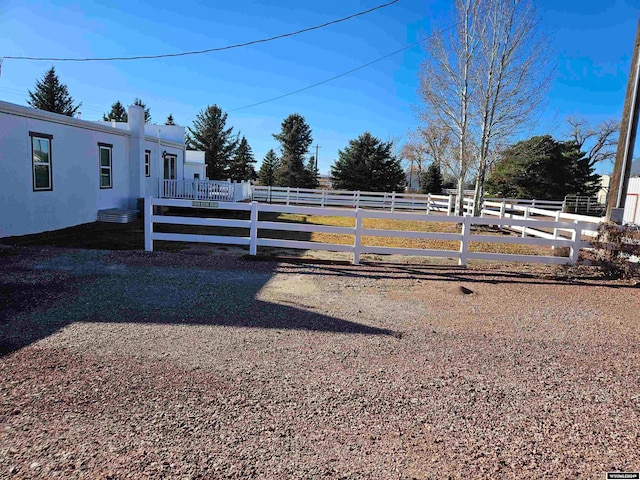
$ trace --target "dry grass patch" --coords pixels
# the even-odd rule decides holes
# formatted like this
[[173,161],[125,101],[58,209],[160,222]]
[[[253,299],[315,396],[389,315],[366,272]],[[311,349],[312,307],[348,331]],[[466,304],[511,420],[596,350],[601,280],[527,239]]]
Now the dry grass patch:
[[[427,232],[452,233],[461,233],[461,226],[455,223],[447,222],[432,222],[378,219],[367,218],[363,222],[363,227],[369,229]],[[454,241],[430,239],[416,239],[396,237],[368,236],[363,236],[362,245],[441,250],[450,250],[457,251],[460,245],[459,241]],[[525,245],[506,244],[489,242],[470,242],[470,251],[511,254],[530,255],[550,255],[550,248]],[[355,227],[355,218],[342,217],[292,214],[280,214],[273,220],[278,221],[330,226]],[[348,244],[353,244],[353,235],[347,235],[315,232],[309,234],[309,241],[323,243]],[[482,235],[510,236],[498,230],[482,229]],[[293,240],[297,232],[288,232]]]

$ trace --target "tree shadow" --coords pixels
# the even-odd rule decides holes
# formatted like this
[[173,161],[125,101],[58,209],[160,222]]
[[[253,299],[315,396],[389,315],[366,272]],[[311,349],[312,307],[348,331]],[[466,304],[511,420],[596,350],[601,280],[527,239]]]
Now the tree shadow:
[[[0,357],[36,342],[75,322],[98,322],[191,325],[292,330],[401,337],[398,332],[326,315],[309,307],[265,301],[259,298],[260,291],[278,272],[278,264],[274,262],[262,265],[231,259],[208,266],[191,265],[178,267],[174,265],[144,266],[144,260],[135,266],[111,261],[107,252],[67,251],[53,256],[45,261],[36,261],[29,267],[16,268],[9,262],[0,265],[0,326]],[[147,265],[153,264],[154,254],[147,254]],[[11,280],[17,275],[28,280],[19,282]]]

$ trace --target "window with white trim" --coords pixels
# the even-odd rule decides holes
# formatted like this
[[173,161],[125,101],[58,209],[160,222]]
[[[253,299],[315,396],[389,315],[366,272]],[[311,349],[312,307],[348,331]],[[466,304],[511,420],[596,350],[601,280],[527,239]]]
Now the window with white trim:
[[151,155],[151,151],[149,150],[145,150],[145,175],[146,177],[150,177],[150,167]]
[[33,191],[48,191],[53,190],[52,181],[52,169],[51,146],[52,135],[33,132],[28,132],[31,138],[32,156],[32,167]]
[[113,187],[112,178],[112,150],[113,146],[110,144],[99,143],[99,173],[100,189],[108,189]]

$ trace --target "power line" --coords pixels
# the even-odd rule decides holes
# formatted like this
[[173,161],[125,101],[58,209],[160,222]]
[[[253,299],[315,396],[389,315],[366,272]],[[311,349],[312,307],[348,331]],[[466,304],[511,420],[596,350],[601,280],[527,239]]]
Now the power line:
[[442,30],[437,33],[423,39],[410,44],[400,49],[394,51],[386,55],[352,69],[311,85],[262,101],[229,110],[227,112],[232,112],[260,105],[296,94],[324,84],[345,76],[376,63],[386,59],[401,52],[409,49],[428,40],[434,36],[442,33],[454,27],[455,25],[449,27]]
[[392,5],[399,2],[401,0],[393,0],[389,2],[342,18],[330,21],[322,24],[283,34],[267,38],[231,45],[200,50],[175,53],[170,54],[148,55],[144,55],[125,57],[104,57],[82,58],[31,57],[27,56],[3,56],[4,59],[17,60],[46,61],[61,61],[78,62],[101,61],[125,61],[147,59],[153,59],[196,55],[238,48],[272,41],[319,29],[355,18]]

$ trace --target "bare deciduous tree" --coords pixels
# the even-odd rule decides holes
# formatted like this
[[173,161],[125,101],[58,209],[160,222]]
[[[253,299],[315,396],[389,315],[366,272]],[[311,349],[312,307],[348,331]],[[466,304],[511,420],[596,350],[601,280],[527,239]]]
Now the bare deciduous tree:
[[456,205],[456,213],[461,213],[463,204],[463,184],[470,167],[471,159],[468,155],[470,139],[470,123],[472,111],[472,76],[474,63],[479,41],[478,23],[476,19],[478,15],[479,0],[455,0],[456,27],[432,37],[426,47],[428,55],[420,70],[420,86],[419,93],[426,109],[421,113],[422,120],[428,125],[433,123],[447,125],[458,149],[452,161],[455,165],[454,173],[458,183],[458,201]]
[[548,50],[544,39],[537,31],[537,14],[532,0],[455,0],[455,12],[458,22],[450,34],[435,36],[429,43],[427,49],[428,56],[420,71],[420,94],[426,108],[421,117],[429,125],[435,117],[449,128],[458,149],[455,175],[458,181],[458,204],[457,213],[461,211],[463,182],[468,172],[476,168],[475,209],[479,208],[484,186],[485,175],[490,162],[493,145],[514,134],[536,108],[545,95],[551,77],[545,55]]
[[615,158],[616,148],[618,141],[619,122],[612,120],[606,120],[601,123],[595,128],[590,125],[586,119],[577,117],[571,117],[566,120],[571,128],[569,136],[571,141],[573,141],[580,150],[587,149],[585,152],[591,166],[606,160],[611,160]]
[[547,91],[551,77],[546,56],[548,49],[545,38],[538,33],[537,14],[532,0],[478,0],[484,13],[477,18],[480,35],[480,47],[477,51],[477,60],[474,65],[475,114],[477,118],[478,140],[478,160],[474,196],[474,215],[479,214],[487,169],[493,144],[511,135],[518,130],[540,103]]

